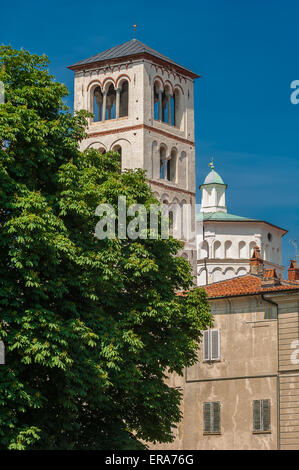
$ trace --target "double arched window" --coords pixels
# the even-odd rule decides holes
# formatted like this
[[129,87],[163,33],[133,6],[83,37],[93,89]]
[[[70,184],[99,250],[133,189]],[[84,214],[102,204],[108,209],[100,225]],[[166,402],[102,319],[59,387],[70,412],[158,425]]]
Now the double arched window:
[[101,85],[97,85],[91,88],[91,106],[94,117],[94,122],[104,121],[128,116],[129,85],[127,80],[125,78],[119,82],[117,89],[111,81],[107,81],[102,90]]
[[168,157],[167,154],[167,147],[162,144],[160,147],[160,179],[166,179],[170,181],[176,182],[177,176],[177,151],[174,147]]
[[177,127],[181,128],[182,110],[182,96],[181,91],[177,88],[173,91],[169,83],[164,86],[157,79],[154,83],[154,88],[153,92],[154,100],[154,119],[168,124]]

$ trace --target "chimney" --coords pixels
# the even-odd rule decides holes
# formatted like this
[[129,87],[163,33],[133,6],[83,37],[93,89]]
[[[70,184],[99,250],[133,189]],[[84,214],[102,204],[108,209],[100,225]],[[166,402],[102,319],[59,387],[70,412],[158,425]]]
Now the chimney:
[[274,269],[265,269],[264,272],[263,281],[262,279],[261,287],[265,288],[270,287],[276,286],[281,284],[281,282],[277,275],[276,270]]
[[299,281],[299,268],[295,260],[291,260],[290,263],[290,265],[288,271],[288,280],[291,281]]
[[263,276],[264,272],[264,263],[262,257],[261,259],[260,248],[257,246],[255,246],[254,249],[252,256],[250,260],[250,274],[259,275],[259,276]]

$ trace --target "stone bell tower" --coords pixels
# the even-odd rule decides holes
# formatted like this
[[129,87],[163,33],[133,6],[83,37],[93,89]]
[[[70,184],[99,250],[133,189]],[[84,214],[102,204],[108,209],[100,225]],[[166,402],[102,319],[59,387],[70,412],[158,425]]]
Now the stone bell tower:
[[[174,209],[174,224],[183,225],[182,216],[183,206],[187,204],[191,206],[191,228],[195,233],[195,160],[193,82],[199,76],[137,40],[134,39],[68,67],[75,72],[75,89],[74,106],[75,110],[86,109],[93,113],[87,132],[89,137],[81,144],[82,150],[91,147],[96,148],[104,152],[112,150],[120,152],[122,170],[140,168],[145,169],[151,186],[157,198],[162,202],[181,209],[179,216]],[[186,243],[182,254],[195,266],[196,260],[195,240]],[[187,240],[183,234],[180,239]]]

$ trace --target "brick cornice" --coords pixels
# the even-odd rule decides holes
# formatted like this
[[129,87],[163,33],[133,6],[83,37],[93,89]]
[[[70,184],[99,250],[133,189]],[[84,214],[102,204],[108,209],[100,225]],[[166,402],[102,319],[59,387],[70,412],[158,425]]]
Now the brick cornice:
[[96,137],[106,135],[114,134],[136,130],[141,129],[145,129],[176,140],[183,143],[187,144],[191,146],[195,146],[195,143],[193,142],[166,131],[161,130],[145,124],[139,124],[139,125],[123,127],[115,129],[106,130],[104,131],[92,132],[88,133],[88,137]]
[[159,58],[148,53],[141,52],[137,54],[121,57],[100,61],[96,61],[89,63],[68,66],[67,68],[74,71],[89,70],[97,67],[106,66],[114,64],[126,63],[131,62],[135,60],[142,59],[146,59],[152,62],[165,67],[169,70],[175,71],[180,74],[188,77],[192,79],[199,78],[200,76],[189,70],[179,65]]
[[156,186],[165,188],[165,189],[177,192],[181,192],[192,196],[195,196],[195,192],[188,191],[188,190],[176,187],[171,186],[164,183],[155,181],[153,180],[149,180],[149,183]]

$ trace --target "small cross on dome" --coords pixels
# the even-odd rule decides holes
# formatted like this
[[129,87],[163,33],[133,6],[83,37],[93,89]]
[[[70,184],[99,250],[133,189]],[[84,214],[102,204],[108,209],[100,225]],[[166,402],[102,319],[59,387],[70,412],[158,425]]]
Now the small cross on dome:
[[212,156],[211,161],[208,165],[211,169],[212,170],[214,170],[214,159]]

